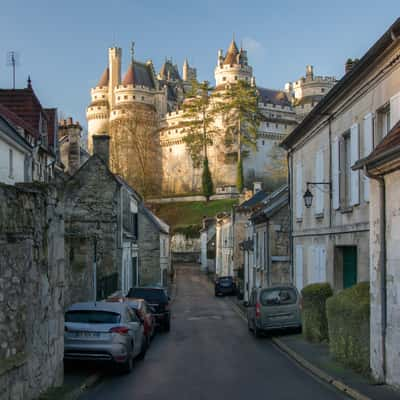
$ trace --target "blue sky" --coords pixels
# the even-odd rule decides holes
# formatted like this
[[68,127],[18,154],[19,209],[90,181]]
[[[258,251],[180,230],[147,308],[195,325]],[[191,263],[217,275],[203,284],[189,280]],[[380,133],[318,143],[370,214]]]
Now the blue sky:
[[187,56],[191,64],[197,68],[199,78],[213,81],[213,73],[219,48],[226,49],[234,33],[238,43],[242,40],[249,53],[249,62],[253,67],[258,85],[274,88],[282,88],[285,82],[296,79],[303,75],[307,64],[314,64],[316,74],[342,76],[347,57],[360,57],[394,21],[400,14],[400,0],[337,0],[333,1],[301,0],[255,1],[217,0],[184,1],[176,0],[79,0],[60,1],[38,0],[14,0],[3,2],[0,15],[0,87],[11,87],[11,70],[6,65],[7,51],[14,50],[18,52],[21,64],[17,67],[17,87],[25,87],[27,75],[31,75],[33,86],[43,105],[50,107],[55,106],[67,116],[72,116],[86,126],[85,109],[89,101],[89,91],[97,82],[107,63],[107,48],[115,44],[123,48],[123,69],[127,69],[130,41],[136,41],[136,58],[142,60],[152,59],[158,71],[166,56],[171,57],[179,66]]

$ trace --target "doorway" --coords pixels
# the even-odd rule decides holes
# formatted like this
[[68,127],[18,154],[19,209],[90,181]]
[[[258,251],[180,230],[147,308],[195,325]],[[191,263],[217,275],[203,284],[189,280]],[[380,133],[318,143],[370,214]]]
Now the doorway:
[[355,246],[342,247],[343,261],[343,288],[345,289],[351,287],[357,283],[357,247]]

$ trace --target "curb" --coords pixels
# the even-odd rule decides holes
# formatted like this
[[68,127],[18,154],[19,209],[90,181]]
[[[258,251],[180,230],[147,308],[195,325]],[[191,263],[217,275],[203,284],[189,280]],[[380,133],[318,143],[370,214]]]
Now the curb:
[[69,393],[65,396],[64,400],[74,400],[78,399],[81,394],[88,389],[92,387],[97,383],[99,382],[102,376],[101,374],[96,373],[92,375],[91,375],[87,378],[84,381],[80,386],[74,389]]
[[[275,337],[270,338],[275,345],[289,356],[302,367],[307,370],[320,379],[329,384],[333,386],[340,391],[344,393],[350,397],[356,400],[373,400],[342,382],[329,375],[319,368],[312,364],[297,353],[279,339]],[[241,315],[242,319],[246,318],[243,311],[235,302],[231,301],[235,308]]]

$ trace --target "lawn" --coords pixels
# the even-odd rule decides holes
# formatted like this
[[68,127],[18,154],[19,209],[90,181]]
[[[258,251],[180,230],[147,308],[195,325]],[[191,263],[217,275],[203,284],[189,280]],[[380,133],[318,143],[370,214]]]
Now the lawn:
[[173,231],[178,231],[182,228],[186,228],[192,226],[200,227],[204,216],[210,217],[224,211],[230,211],[233,205],[237,204],[237,199],[225,199],[221,200],[217,200],[206,202],[199,201],[189,202],[180,202],[154,205],[153,208],[157,216],[158,216],[170,225]]

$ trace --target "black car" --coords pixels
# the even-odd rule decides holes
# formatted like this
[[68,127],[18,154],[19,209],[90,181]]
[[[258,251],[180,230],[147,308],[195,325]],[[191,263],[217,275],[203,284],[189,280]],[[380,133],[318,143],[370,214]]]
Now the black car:
[[170,299],[166,292],[164,288],[146,287],[136,287],[129,290],[127,297],[131,297],[144,299],[151,306],[154,311],[153,314],[155,318],[156,324],[161,327],[165,331],[170,331],[170,305],[169,303]]
[[226,276],[224,277],[220,277],[215,280],[215,296],[222,295],[235,295],[236,293],[236,285],[232,276]]

